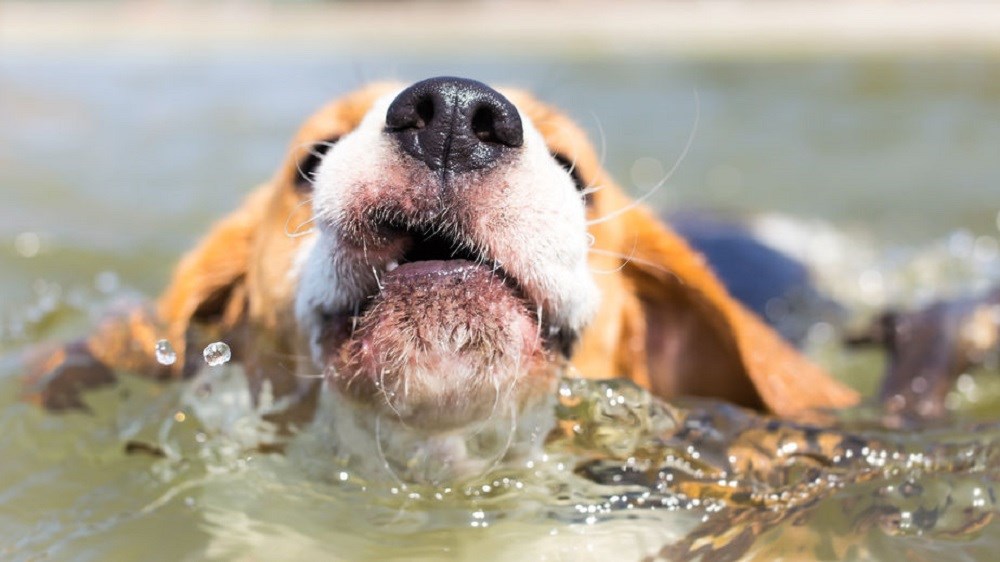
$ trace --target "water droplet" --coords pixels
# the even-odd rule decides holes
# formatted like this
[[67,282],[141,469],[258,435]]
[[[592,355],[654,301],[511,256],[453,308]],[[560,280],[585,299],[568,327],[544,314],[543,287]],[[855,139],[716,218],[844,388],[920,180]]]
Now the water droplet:
[[155,346],[155,353],[157,361],[162,365],[171,365],[175,363],[177,358],[177,355],[170,343],[166,340],[159,340]]
[[211,366],[220,366],[230,361],[231,357],[231,351],[229,346],[223,342],[214,342],[205,347],[203,354],[206,363]]

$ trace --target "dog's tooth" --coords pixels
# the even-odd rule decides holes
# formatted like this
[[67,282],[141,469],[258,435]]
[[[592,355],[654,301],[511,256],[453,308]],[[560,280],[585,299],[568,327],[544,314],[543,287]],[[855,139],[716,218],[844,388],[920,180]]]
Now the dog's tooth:
[[386,267],[386,271],[390,272],[396,269],[399,265],[398,261],[391,261],[387,263]]

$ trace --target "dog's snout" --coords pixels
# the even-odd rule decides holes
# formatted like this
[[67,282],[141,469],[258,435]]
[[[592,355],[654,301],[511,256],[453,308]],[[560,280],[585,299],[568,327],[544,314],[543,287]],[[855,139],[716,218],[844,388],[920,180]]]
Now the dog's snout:
[[523,133],[521,120],[514,105],[497,91],[477,81],[451,77],[438,77],[419,82],[402,91],[390,105],[386,117],[386,132],[394,137],[405,152],[423,162],[433,171],[457,173],[489,167],[505,152],[523,145]]

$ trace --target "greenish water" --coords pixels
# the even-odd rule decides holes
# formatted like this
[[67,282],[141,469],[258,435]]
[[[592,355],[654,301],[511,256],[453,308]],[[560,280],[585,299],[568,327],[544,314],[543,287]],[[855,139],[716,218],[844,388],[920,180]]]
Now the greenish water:
[[[271,175],[297,123],[322,102],[369,79],[392,77],[408,80],[446,73],[527,86],[572,113],[603,145],[606,164],[624,185],[639,193],[672,167],[694,127],[694,148],[652,202],[661,209],[708,207],[750,217],[766,237],[814,266],[819,284],[860,317],[885,303],[920,303],[937,294],[957,294],[1000,281],[997,241],[1000,236],[1000,67],[995,59],[758,61],[610,60],[459,61],[346,60],[331,54],[290,57],[257,53],[191,59],[160,52],[85,52],[60,56],[24,53],[0,59],[0,352],[9,356],[32,343],[80,332],[107,301],[132,293],[154,295],[163,285],[176,257],[253,185]],[[855,436],[870,448],[860,461],[832,460],[831,452],[789,460],[753,432],[761,419],[714,404],[663,405],[625,387],[629,408],[610,412],[604,387],[574,388],[558,415],[581,428],[577,438],[553,442],[549,459],[534,467],[509,467],[446,492],[393,487],[323,462],[320,432],[307,432],[283,455],[255,452],[253,442],[266,429],[244,399],[238,371],[216,372],[218,392],[207,401],[192,397],[185,386],[163,387],[132,380],[90,398],[95,414],[48,415],[18,401],[17,365],[5,358],[0,371],[0,554],[3,559],[545,559],[552,560],[629,559],[657,553],[679,556],[685,538],[744,533],[750,545],[725,551],[752,557],[987,559],[1000,547],[994,515],[1000,387],[995,372],[980,373],[953,396],[957,419],[919,432],[898,433],[878,428],[870,411],[853,412],[825,430],[832,436]],[[879,357],[839,352],[823,325],[810,338],[810,351],[851,384],[870,391],[878,379]],[[756,444],[782,465],[766,475],[734,471],[723,452],[740,443]],[[166,458],[123,452],[130,440],[164,449]],[[682,431],[694,419],[702,432]]]

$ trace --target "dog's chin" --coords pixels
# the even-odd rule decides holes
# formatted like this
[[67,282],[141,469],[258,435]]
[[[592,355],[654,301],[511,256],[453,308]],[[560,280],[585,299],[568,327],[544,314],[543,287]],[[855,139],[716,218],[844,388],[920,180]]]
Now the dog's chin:
[[380,288],[358,317],[344,318],[327,345],[327,369],[330,385],[350,400],[373,407],[381,415],[420,430],[443,431],[465,427],[493,418],[504,418],[550,390],[554,376],[550,354],[543,343],[535,311],[512,284],[486,266],[463,260],[432,261],[402,264],[382,277]]

